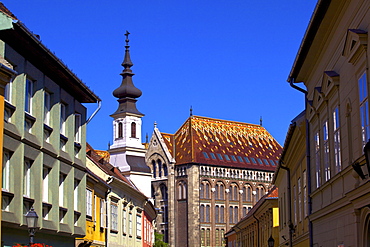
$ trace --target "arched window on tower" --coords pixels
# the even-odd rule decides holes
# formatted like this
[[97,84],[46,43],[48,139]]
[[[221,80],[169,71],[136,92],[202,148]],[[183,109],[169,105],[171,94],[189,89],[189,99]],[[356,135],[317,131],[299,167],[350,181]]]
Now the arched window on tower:
[[122,122],[119,122],[118,125],[118,138],[123,138],[123,126]]
[[177,187],[178,187],[178,200],[183,200],[187,198],[187,189],[186,182],[182,181],[180,182],[179,183]]
[[133,122],[131,124],[131,136],[132,138],[136,138],[136,124],[137,123]]

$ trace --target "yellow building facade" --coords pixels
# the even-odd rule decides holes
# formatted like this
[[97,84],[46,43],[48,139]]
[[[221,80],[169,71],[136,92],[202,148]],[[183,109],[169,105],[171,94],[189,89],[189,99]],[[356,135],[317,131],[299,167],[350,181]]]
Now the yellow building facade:
[[[106,246],[107,223],[107,212],[106,195],[110,190],[110,186],[103,180],[95,174],[87,167],[87,175],[86,198],[86,237],[76,240],[76,246],[79,247],[89,246],[94,247],[101,247]],[[92,160],[88,161],[88,165],[91,169],[91,161]]]

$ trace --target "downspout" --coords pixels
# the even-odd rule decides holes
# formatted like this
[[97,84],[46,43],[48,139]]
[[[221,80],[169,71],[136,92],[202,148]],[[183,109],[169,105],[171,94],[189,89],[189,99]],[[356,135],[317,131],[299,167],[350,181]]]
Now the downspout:
[[259,220],[255,217],[254,213],[251,215],[256,219],[257,223],[257,246],[260,246],[259,242],[260,238],[259,224]]
[[[106,218],[105,216],[106,220],[105,225],[106,226],[105,231],[105,246],[107,247],[108,245],[108,219],[109,221],[108,216],[108,212],[109,214],[108,209],[109,205],[107,205],[106,206]],[[105,200],[107,204],[108,204],[108,195],[111,193],[112,189],[113,188],[109,187],[105,194]],[[113,181],[113,177],[109,177],[106,182],[108,185]]]
[[[311,215],[312,211],[312,200],[310,194],[311,196],[311,169],[310,148],[310,143],[309,139],[310,133],[309,122],[307,118],[305,119],[306,127],[306,156],[307,170],[306,168],[307,176],[306,178],[308,190],[307,192],[308,200],[308,218],[309,238],[309,246],[313,246],[313,228],[312,223],[309,217]],[[305,94],[305,110],[307,110],[307,105],[308,101],[307,96],[308,92],[305,90],[295,85],[294,86],[295,79],[291,78],[289,82],[291,87]]]
[[98,103],[98,107],[97,108],[88,119],[86,122],[87,125],[93,118],[101,108],[101,100],[97,100],[99,101],[96,103]]
[[287,171],[287,182],[288,206],[288,214],[289,218],[288,219],[289,237],[289,246],[292,247],[293,245],[293,238],[294,226],[292,220],[291,201],[291,188],[290,173],[290,169],[284,166],[282,161],[280,161],[280,168],[281,168]]

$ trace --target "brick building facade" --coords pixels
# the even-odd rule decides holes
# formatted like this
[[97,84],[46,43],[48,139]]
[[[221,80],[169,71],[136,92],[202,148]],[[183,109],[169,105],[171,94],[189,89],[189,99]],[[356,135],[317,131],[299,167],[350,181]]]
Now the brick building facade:
[[149,144],[146,156],[146,161],[152,172],[152,194],[155,201],[155,207],[160,209],[163,217],[159,217],[157,230],[163,234],[165,240],[172,246],[224,246],[224,234],[242,218],[267,191],[270,185],[282,148],[263,126],[195,116],[190,116],[175,134],[165,134],[160,132],[156,126]]

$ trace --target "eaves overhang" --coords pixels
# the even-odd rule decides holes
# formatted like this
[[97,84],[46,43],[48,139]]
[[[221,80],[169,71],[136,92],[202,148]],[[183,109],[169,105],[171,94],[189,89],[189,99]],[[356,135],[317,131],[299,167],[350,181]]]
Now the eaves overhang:
[[80,102],[83,103],[95,103],[102,100],[92,92],[72,71],[44,45],[43,45],[38,37],[34,34],[20,21],[15,21],[13,24],[13,29],[0,30],[0,39],[15,50],[41,71],[48,77],[60,86]]
[[331,0],[319,0],[316,6],[311,18],[297,54],[291,70],[287,82],[291,82],[293,78],[295,80],[300,72],[304,62],[314,40],[318,30],[330,5]]

